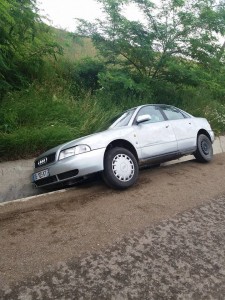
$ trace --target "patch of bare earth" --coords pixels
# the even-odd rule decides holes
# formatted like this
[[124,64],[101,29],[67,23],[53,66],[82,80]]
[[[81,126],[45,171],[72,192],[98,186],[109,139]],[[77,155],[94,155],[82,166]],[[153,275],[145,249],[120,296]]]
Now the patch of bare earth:
[[162,220],[173,216],[181,212],[198,206],[225,193],[225,154],[215,155],[213,162],[206,164],[199,164],[195,160],[158,168],[148,169],[141,171],[138,183],[130,189],[125,191],[116,191],[109,189],[100,182],[96,182],[71,189],[65,192],[39,197],[27,202],[9,204],[0,208],[0,287],[19,281],[36,274],[40,271],[47,271],[50,266],[104,247],[130,232],[143,229]]

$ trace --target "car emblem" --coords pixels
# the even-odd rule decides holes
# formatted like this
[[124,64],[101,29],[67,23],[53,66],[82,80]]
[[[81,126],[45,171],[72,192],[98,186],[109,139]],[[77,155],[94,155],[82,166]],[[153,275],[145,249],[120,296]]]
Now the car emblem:
[[44,158],[43,158],[38,161],[38,165],[40,166],[47,163],[47,157],[46,157]]

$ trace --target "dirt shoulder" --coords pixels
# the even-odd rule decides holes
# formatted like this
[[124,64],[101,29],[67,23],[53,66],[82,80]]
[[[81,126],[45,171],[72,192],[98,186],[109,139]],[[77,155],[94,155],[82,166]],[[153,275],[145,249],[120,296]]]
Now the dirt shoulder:
[[209,164],[200,164],[195,161],[189,161],[156,169],[141,170],[139,182],[132,188],[123,192],[110,190],[100,182],[73,188],[65,192],[36,198],[28,202],[14,203],[0,207],[0,287],[19,281],[36,274],[40,271],[47,271],[50,266],[104,247],[130,232],[143,229],[162,220],[173,216],[178,213],[200,205],[225,193],[225,180],[224,176],[225,164],[225,154],[215,155],[213,162]]

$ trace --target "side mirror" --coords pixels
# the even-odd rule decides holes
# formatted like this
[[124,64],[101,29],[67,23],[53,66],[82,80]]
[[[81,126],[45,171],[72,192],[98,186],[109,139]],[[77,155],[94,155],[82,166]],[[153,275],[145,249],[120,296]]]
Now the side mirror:
[[151,116],[147,114],[145,115],[138,116],[136,120],[137,124],[138,124],[151,120]]

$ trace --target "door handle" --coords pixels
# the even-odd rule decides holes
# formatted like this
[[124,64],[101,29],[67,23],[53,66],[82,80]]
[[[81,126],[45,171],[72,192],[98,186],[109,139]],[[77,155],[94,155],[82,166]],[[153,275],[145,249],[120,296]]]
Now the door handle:
[[168,126],[170,125],[166,125],[166,128],[170,127]]

